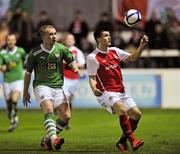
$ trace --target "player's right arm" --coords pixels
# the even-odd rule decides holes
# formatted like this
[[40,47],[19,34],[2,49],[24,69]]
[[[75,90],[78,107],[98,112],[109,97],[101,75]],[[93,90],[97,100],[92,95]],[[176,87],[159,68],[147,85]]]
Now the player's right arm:
[[32,50],[25,61],[25,67],[26,69],[24,78],[24,82],[23,95],[23,102],[26,107],[28,106],[28,103],[30,103],[30,96],[29,91],[28,93],[31,78],[31,74],[33,70],[34,66],[34,57],[33,52]]
[[5,72],[7,69],[7,65],[4,64],[2,55],[0,53],[0,70],[1,72]]
[[97,90],[96,84],[97,86],[96,76],[98,67],[99,69],[99,64],[90,56],[88,56],[87,59],[87,68],[89,79],[89,83],[92,90],[95,96],[101,96],[102,94],[102,93],[98,88]]
[[26,72],[25,71],[24,79],[24,83],[23,96],[23,100],[24,106],[26,106],[27,108],[28,104],[29,102],[30,104],[30,95],[28,91],[30,83],[31,78],[31,74],[29,74]]
[[0,71],[2,72],[6,72],[7,68],[7,65],[5,65],[2,63],[2,59],[0,57]]
[[96,81],[96,76],[94,75],[89,75],[89,83],[92,90],[95,96],[101,96],[102,94],[102,92],[98,89],[96,87],[97,82]]

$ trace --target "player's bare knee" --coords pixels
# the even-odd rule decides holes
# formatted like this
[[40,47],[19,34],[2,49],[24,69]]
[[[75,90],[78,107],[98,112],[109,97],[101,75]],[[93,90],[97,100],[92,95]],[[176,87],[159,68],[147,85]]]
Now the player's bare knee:
[[131,117],[134,119],[139,120],[141,117],[141,112],[139,111],[137,112],[135,112]]
[[127,114],[127,112],[126,108],[122,102],[119,101],[117,102],[113,105],[113,112],[119,115],[123,115]]
[[53,108],[51,106],[47,105],[46,106],[42,106],[42,110],[46,113],[53,113]]
[[13,96],[15,97],[11,97],[11,101],[14,102],[18,102],[19,98],[19,96]]

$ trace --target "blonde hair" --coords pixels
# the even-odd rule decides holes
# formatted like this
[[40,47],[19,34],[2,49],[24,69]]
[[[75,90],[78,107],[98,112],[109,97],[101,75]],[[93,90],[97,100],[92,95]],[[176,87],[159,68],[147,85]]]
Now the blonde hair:
[[42,37],[47,31],[47,29],[54,29],[56,28],[51,25],[43,25],[45,26],[41,26],[39,30],[39,32],[41,36]]

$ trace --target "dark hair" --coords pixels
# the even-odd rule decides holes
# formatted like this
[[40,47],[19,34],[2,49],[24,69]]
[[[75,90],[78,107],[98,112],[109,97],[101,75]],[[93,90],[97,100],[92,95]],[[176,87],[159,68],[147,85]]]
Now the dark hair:
[[76,10],[75,10],[74,14],[78,15],[82,14],[82,11],[78,9]]
[[104,17],[109,17],[109,13],[105,12],[102,12],[101,15],[102,17],[106,16]]
[[9,31],[8,36],[12,35],[16,35],[15,36],[17,35],[13,32],[10,32]]
[[108,27],[97,27],[94,32],[94,38],[98,44],[97,40],[101,35],[102,32],[105,31],[111,32],[110,28]]
[[39,15],[48,15],[47,11],[43,10],[39,12]]

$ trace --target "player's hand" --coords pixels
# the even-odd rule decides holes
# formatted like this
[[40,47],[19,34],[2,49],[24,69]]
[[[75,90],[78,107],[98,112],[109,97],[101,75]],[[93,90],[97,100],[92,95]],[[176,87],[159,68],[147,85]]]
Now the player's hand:
[[100,95],[101,97],[103,93],[98,89],[96,89],[92,92],[94,92],[94,95],[99,97]]
[[144,35],[143,36],[141,39],[140,44],[144,46],[149,42],[149,40],[148,36]]
[[25,107],[28,107],[28,104],[31,103],[30,100],[30,94],[28,92],[24,92],[23,95],[23,103]]
[[1,65],[0,67],[0,71],[4,72],[7,71],[7,65]]
[[79,69],[74,70],[75,74],[76,72],[79,77],[81,76],[81,73]]

